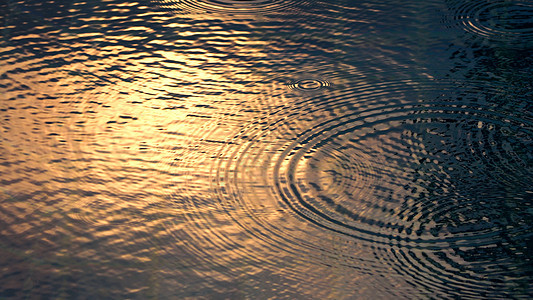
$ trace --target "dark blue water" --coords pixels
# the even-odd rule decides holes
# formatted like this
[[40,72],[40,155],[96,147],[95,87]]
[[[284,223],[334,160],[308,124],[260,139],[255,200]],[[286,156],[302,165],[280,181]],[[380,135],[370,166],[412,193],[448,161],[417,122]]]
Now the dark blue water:
[[308,0],[144,0],[133,2],[102,0],[74,1],[0,0],[0,299],[151,299],[533,299],[533,2],[528,0],[334,1]]

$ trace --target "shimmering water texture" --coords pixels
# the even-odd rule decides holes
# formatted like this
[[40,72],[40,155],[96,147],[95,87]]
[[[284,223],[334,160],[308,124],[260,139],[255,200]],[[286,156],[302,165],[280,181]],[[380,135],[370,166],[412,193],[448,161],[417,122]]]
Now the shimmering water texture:
[[54,1],[3,0],[0,7],[0,299],[78,299],[533,299],[533,108],[532,3],[528,1],[322,1],[232,0]]

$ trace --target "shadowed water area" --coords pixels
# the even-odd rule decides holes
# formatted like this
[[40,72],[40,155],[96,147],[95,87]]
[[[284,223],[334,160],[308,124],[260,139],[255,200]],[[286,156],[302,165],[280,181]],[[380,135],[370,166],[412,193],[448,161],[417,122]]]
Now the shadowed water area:
[[295,0],[141,0],[134,2],[107,0],[0,0],[0,298],[133,299],[522,299],[533,298],[533,2],[529,0],[405,0],[401,1]]

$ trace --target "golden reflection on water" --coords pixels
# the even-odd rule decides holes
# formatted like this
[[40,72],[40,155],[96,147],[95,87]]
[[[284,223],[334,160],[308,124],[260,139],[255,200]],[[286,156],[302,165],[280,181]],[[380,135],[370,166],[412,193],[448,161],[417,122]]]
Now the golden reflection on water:
[[[19,180],[20,173],[31,172],[31,178],[9,183],[9,193],[13,193],[13,201],[4,201],[3,210],[23,219],[30,215],[39,222],[12,222],[1,234],[17,236],[38,228],[48,228],[28,235],[24,238],[46,241],[46,236],[64,236],[66,252],[44,258],[66,267],[71,260],[94,261],[101,260],[100,265],[117,260],[130,264],[152,265],[161,258],[167,263],[157,263],[157,272],[189,273],[171,266],[186,264],[191,255],[200,264],[196,271],[200,277],[230,282],[243,275],[294,283],[289,289],[300,290],[311,285],[328,285],[332,288],[312,292],[315,297],[343,297],[343,290],[352,286],[366,286],[367,290],[360,290],[361,295],[372,292],[373,278],[362,275],[345,276],[349,263],[342,265],[342,258],[334,258],[339,263],[333,268],[329,267],[333,253],[327,254],[322,265],[306,250],[300,255],[297,243],[291,250],[280,249],[268,239],[246,210],[237,209],[237,214],[225,215],[226,208],[217,197],[216,161],[233,158],[220,157],[224,143],[233,142],[242,125],[258,118],[272,107],[289,106],[292,98],[302,95],[287,89],[283,82],[261,84],[265,79],[252,74],[234,58],[230,59],[193,48],[188,51],[155,51],[151,53],[123,54],[133,50],[117,44],[113,46],[97,47],[70,54],[65,60],[76,59],[66,69],[53,71],[44,76],[38,72],[14,78],[21,84],[29,83],[32,88],[23,99],[9,102],[18,109],[13,110],[8,142],[2,142],[6,155],[20,156],[19,148],[23,150],[24,160],[8,170],[3,180]],[[265,202],[261,207],[252,207],[254,218],[260,218],[260,223],[280,224],[284,233],[303,242],[315,228],[288,215],[280,209],[269,182],[254,182],[271,176],[265,172],[271,162],[268,156],[265,161],[255,161],[256,166],[238,174],[238,180],[253,184],[250,203]],[[257,57],[266,57],[256,46],[258,42],[241,39],[237,42],[238,50]],[[334,235],[317,231],[313,247],[322,248],[321,243],[334,243]],[[261,144],[284,144],[283,137],[274,134],[261,137]],[[32,195],[26,202],[16,201],[19,191]],[[76,248],[97,241],[100,245],[93,249],[82,250]],[[142,38],[123,35],[110,38],[117,40],[138,40]],[[316,120],[302,120],[299,128],[312,127]],[[4,94],[5,99],[15,98],[20,91]],[[350,253],[359,259],[371,253]],[[22,109],[28,103],[37,103],[36,108]],[[112,66],[121,66],[117,71],[105,71]],[[144,244],[145,249],[138,249],[132,243]],[[74,48],[85,49],[85,45],[72,44]],[[82,34],[76,38],[88,38],[91,34]],[[153,40],[147,44],[169,42]],[[251,288],[244,281],[242,289]],[[216,65],[206,69],[201,65]],[[188,36],[186,31],[179,36]],[[43,170],[36,173],[28,170]]]

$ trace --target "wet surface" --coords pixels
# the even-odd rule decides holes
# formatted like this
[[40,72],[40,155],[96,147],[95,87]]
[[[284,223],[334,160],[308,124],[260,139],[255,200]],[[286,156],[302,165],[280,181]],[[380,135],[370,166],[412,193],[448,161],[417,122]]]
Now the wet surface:
[[10,298],[63,298],[348,299],[412,299],[441,298],[524,299],[533,297],[532,231],[533,89],[533,3],[529,1],[412,1],[392,2],[240,0],[63,1],[2,0],[0,10],[0,296]]

